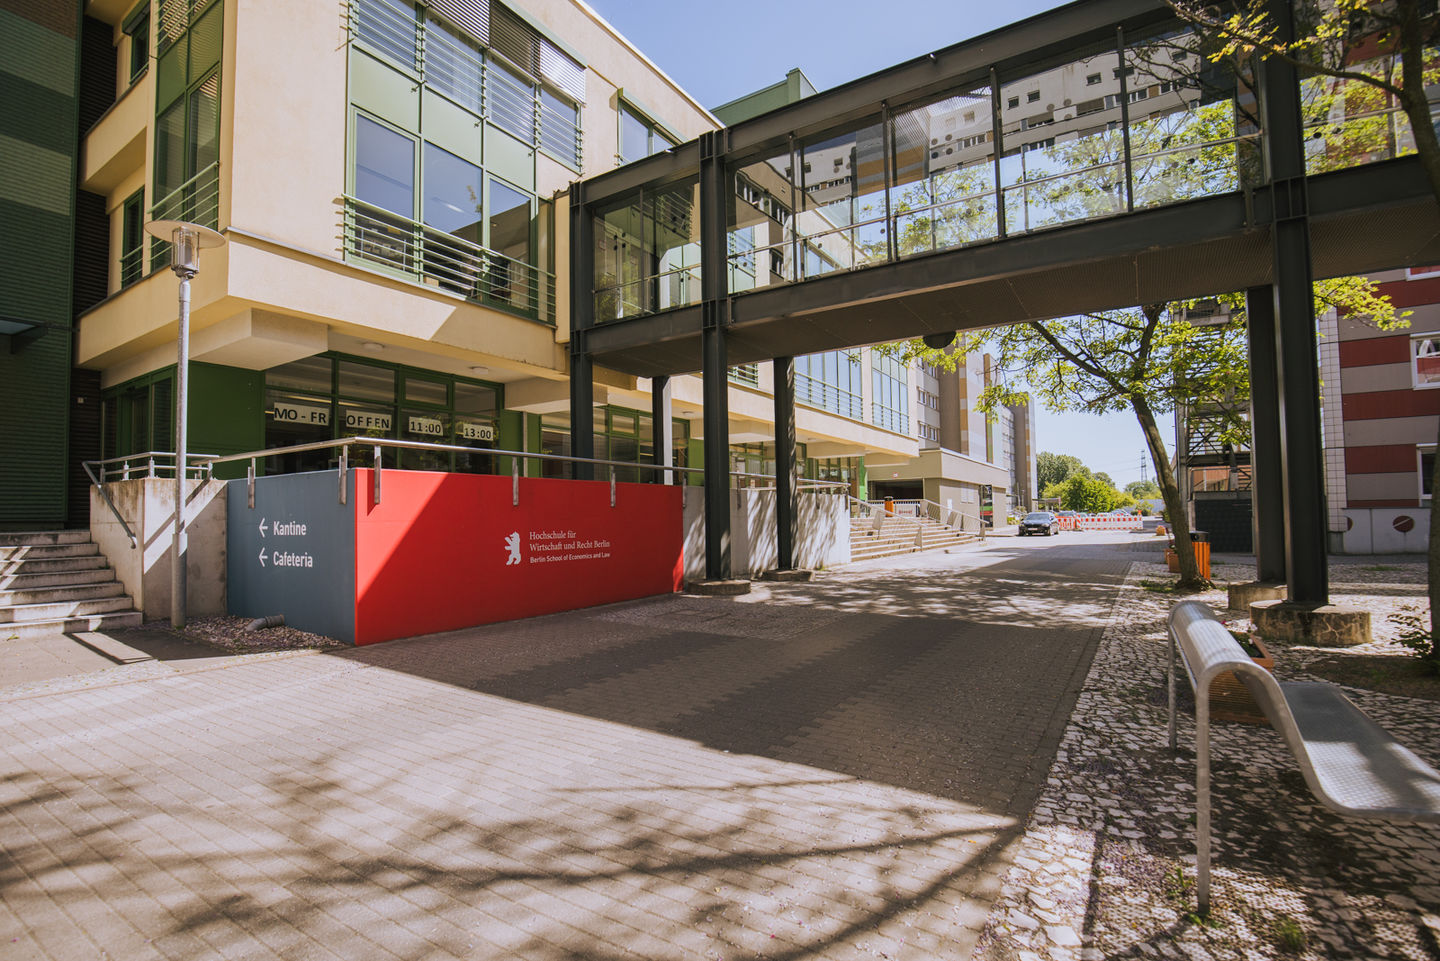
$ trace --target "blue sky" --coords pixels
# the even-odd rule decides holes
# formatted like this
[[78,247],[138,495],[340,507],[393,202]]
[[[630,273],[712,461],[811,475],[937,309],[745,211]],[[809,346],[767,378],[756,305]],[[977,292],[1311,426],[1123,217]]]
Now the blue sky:
[[[783,79],[790,68],[799,67],[821,91],[1061,5],[1043,0],[1000,0],[986,4],[967,0],[900,0],[885,4],[839,0],[825,5],[782,3],[769,0],[729,0],[721,4],[702,4],[681,0],[588,0],[591,6],[703,105],[711,108]],[[1049,413],[1037,408],[1037,448],[1076,456],[1094,470],[1106,472],[1120,485],[1140,478],[1144,439],[1132,415],[1093,416]],[[1173,447],[1173,423],[1166,416],[1159,428]]]

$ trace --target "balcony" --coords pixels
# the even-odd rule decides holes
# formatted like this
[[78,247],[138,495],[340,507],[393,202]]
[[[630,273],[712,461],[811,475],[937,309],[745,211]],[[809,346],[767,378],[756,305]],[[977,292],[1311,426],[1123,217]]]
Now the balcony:
[[459,295],[467,300],[554,326],[556,309],[554,275],[542,269],[362,201],[348,196],[344,197],[343,240],[346,260],[370,265],[387,272]]

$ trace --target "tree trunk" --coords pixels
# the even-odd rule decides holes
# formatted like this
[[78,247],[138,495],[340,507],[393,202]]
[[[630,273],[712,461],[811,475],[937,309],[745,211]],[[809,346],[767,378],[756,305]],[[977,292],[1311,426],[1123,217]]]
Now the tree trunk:
[[1171,468],[1165,445],[1148,402],[1143,397],[1131,396],[1130,402],[1146,440],[1156,472],[1156,477],[1162,493],[1180,567],[1179,588],[1196,590],[1208,587],[1208,582],[1199,572],[1187,518],[1175,475]]

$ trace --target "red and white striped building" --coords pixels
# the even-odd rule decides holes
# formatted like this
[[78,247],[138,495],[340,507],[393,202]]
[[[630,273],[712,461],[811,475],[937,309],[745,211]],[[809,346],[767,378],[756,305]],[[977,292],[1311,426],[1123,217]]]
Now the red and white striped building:
[[1440,266],[1391,271],[1374,276],[1397,307],[1412,311],[1408,330],[1383,331],[1359,321],[1327,315],[1320,319],[1327,487],[1332,550],[1350,554],[1424,552],[1427,540],[1431,474],[1440,420]]

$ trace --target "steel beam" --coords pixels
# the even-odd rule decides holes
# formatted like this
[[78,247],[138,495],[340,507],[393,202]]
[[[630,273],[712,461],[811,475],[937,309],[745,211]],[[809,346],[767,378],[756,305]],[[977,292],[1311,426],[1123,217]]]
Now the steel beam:
[[1253,537],[1258,581],[1273,583],[1286,582],[1284,492],[1279,412],[1278,370],[1274,294],[1271,286],[1250,287],[1246,292],[1246,313],[1249,342],[1249,363],[1251,387],[1251,463],[1252,469]]
[[699,188],[702,308],[702,370],[706,551],[706,577],[713,580],[730,578],[732,570],[729,474],[728,371],[726,342],[729,308],[729,298],[726,265],[726,229],[725,206],[728,195],[724,148],[724,130],[705,134],[700,139],[700,171]]
[[796,433],[794,395],[795,389],[795,368],[793,356],[773,358],[775,447],[777,550],[777,569],[782,570],[795,570],[795,548],[798,530],[798,493],[796,487]]
[[[1297,72],[1294,67],[1272,56],[1262,66],[1262,106],[1271,188],[1274,196],[1273,261],[1280,438],[1283,483],[1288,601],[1300,604],[1327,604],[1329,600],[1326,546],[1326,514],[1316,332],[1311,265],[1303,125]],[[1275,18],[1282,39],[1294,36],[1288,0],[1271,0],[1270,13]]]
[[[586,202],[586,184],[577,181],[570,187],[570,306],[571,328],[570,351],[570,375],[571,455],[583,458],[594,458],[593,410],[594,396],[594,374],[587,336],[593,324],[594,298],[594,243],[592,214]],[[573,466],[575,479],[594,479],[594,466],[577,462]]]
[[[672,387],[669,376],[652,377],[651,388],[652,440],[652,462],[659,466],[669,467],[673,464]],[[652,478],[654,483],[669,484],[673,475],[670,470],[660,471],[653,471]]]

